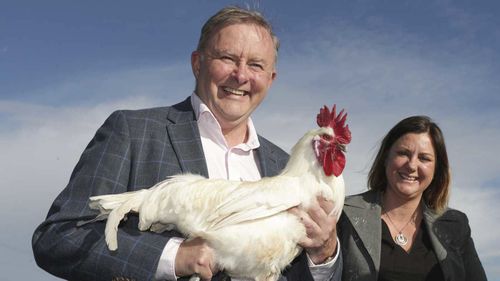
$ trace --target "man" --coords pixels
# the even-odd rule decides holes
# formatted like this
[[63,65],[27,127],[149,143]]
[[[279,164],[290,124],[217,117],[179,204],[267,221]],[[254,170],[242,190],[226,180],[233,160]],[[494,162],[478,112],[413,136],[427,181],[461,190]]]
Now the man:
[[[79,221],[91,219],[97,214],[88,208],[88,197],[99,194],[117,193],[149,187],[171,175],[189,172],[215,178],[239,180],[257,180],[264,176],[275,176],[286,164],[289,155],[256,133],[250,115],[265,97],[276,76],[275,67],[279,43],[268,23],[259,13],[229,6],[211,17],[203,27],[197,50],[192,53],[192,68],[196,81],[195,92],[186,100],[174,106],[133,111],[117,111],[106,120],[86,149],[72,174],[69,184],[56,199],[50,210],[46,221],[36,229],[33,239],[33,247],[37,263],[50,273],[70,280],[109,280],[119,278],[126,280],[175,280],[180,277],[198,274],[202,280],[221,280],[225,275],[218,270],[211,248],[201,239],[186,241],[175,231],[159,234],[137,231],[137,216],[131,216],[118,230],[119,251],[109,252],[104,241],[104,222],[97,222],[76,226]],[[322,201],[305,213],[297,209],[291,211],[303,218],[309,236],[300,244],[306,249],[282,275],[289,280],[340,280],[341,267],[336,259],[338,255],[335,220],[327,215],[332,208],[331,203]]]

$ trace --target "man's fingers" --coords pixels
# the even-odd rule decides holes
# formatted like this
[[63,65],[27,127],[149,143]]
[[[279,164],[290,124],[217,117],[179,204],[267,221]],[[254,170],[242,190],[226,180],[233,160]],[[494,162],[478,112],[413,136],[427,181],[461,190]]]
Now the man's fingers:
[[332,256],[336,250],[336,231],[337,215],[332,213],[336,205],[331,201],[327,200],[321,196],[318,196],[311,206],[306,211],[297,207],[289,209],[290,213],[298,217],[305,228],[306,236],[297,243],[304,248],[307,252],[312,261],[316,264],[321,263],[327,258]]
[[205,255],[201,255],[203,256],[200,256],[196,263],[194,267],[194,272],[203,280],[209,280],[211,279],[213,275],[213,271],[215,268],[212,264],[212,259],[211,255],[207,256]]
[[328,215],[322,207],[321,208],[319,204],[314,204],[309,208],[307,213],[311,218],[313,221],[320,225],[326,222]]
[[198,273],[196,273],[200,278],[201,280],[206,281],[210,281],[213,276],[213,274],[209,267],[199,267],[198,269]]
[[314,243],[314,241],[310,238],[306,236],[307,237],[303,237],[301,240],[300,239],[298,243],[301,247],[305,248],[309,248],[313,247]]
[[210,280],[217,271],[217,267],[215,262],[213,250],[209,247],[203,239],[199,238],[185,241],[181,244],[177,253],[175,264],[176,275],[183,276],[191,275],[195,274],[199,276],[201,280]]
[[288,209],[288,212],[292,214],[298,216],[296,217],[300,217],[301,213],[302,213],[304,212],[297,207],[293,207],[293,208]]
[[313,223],[312,219],[311,219],[306,211],[297,207],[293,207],[288,210],[288,212],[296,216],[306,227],[306,228],[312,223]]
[[330,226],[332,224],[336,224],[336,216],[330,215],[334,208],[334,202],[327,200],[322,197],[318,196],[317,199],[316,204],[313,204],[308,210],[308,214],[314,222],[322,228],[326,226]]
[[334,205],[333,201],[328,200],[321,196],[319,196],[318,195],[317,200],[320,206],[325,212],[326,214],[330,214],[333,210],[335,205]]

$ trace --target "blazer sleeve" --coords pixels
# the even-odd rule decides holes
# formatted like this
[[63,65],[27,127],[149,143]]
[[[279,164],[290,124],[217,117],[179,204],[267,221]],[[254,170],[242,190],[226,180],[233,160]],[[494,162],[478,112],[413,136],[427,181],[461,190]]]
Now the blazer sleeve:
[[471,234],[471,230],[467,216],[463,212],[449,208],[434,224],[433,229],[442,244],[446,250],[446,256],[441,263],[443,271],[447,280],[480,281],[487,281],[484,269],[477,254]]
[[463,260],[465,272],[465,280],[485,281],[487,280],[485,272],[475,248],[473,240],[471,236],[471,231],[467,217],[464,213],[463,216],[465,232],[464,239],[461,249],[461,253]]
[[120,227],[118,231],[118,250],[114,252],[109,251],[104,239],[105,221],[89,223],[79,227],[76,222],[92,219],[96,216],[97,212],[88,208],[89,197],[95,195],[126,192],[137,187],[131,188],[131,181],[137,181],[130,170],[135,169],[134,164],[141,159],[131,159],[136,156],[133,151],[129,125],[123,112],[119,111],[112,114],[98,130],[96,134],[84,151],[71,176],[69,183],[56,199],[50,209],[46,219],[35,231],[32,242],[35,259],[38,265],[47,271],[62,278],[72,280],[111,280],[117,276],[138,280],[152,280],[155,274],[160,255],[169,237],[180,234],[173,232],[158,234],[150,232],[140,232],[137,228],[138,217],[131,215]]

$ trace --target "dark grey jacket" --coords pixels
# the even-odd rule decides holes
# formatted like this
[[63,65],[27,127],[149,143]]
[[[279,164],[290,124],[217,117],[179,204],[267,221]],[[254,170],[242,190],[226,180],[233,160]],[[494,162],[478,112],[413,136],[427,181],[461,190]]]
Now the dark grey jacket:
[[[345,201],[343,213],[338,225],[339,237],[343,255],[343,281],[377,281],[380,263],[381,239],[381,196],[379,192],[369,191],[364,193],[348,197]],[[429,230],[430,239],[442,270],[446,281],[479,281],[486,280],[486,276],[474,246],[466,214],[449,208],[440,217],[429,208],[424,207],[424,222]]]

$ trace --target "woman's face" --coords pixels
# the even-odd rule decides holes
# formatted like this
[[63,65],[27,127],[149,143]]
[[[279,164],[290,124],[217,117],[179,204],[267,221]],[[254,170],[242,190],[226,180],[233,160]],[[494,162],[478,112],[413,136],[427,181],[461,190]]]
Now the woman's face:
[[386,161],[386,175],[388,183],[386,191],[392,193],[397,196],[406,199],[410,199],[415,198],[420,199],[422,194],[432,181],[434,176],[436,160],[434,148],[430,137],[428,133],[408,133],[399,138],[392,146],[389,151]]

